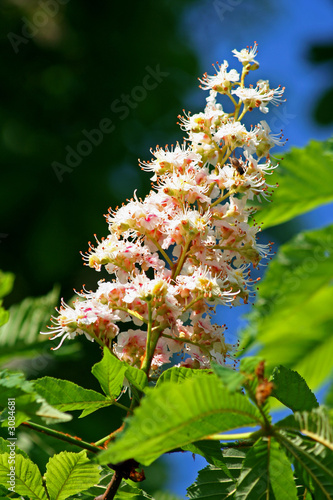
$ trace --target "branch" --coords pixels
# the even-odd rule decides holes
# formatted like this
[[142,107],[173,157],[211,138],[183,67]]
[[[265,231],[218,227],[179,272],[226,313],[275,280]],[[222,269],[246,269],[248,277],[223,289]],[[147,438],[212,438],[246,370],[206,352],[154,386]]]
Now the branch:
[[38,432],[42,433],[69,443],[79,447],[87,450],[93,453],[97,453],[104,449],[104,448],[100,446],[96,446],[84,441],[80,438],[71,436],[68,434],[66,434],[32,422],[23,422],[21,425],[28,427]]

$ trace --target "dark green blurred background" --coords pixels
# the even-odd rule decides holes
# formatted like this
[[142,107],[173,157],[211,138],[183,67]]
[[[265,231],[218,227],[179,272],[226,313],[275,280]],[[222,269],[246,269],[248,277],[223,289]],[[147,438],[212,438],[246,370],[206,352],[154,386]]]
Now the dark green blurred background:
[[[104,215],[110,206],[114,208],[133,194],[135,188],[143,197],[149,188],[149,175],[142,172],[138,166],[138,158],[150,160],[149,148],[182,137],[176,122],[183,105],[183,93],[195,84],[198,70],[195,54],[181,33],[177,21],[182,11],[176,2],[159,1],[133,2],[80,1],[50,0],[49,4],[31,0],[19,2],[3,1],[1,9],[1,100],[0,115],[2,130],[0,146],[2,162],[1,177],[1,268],[16,273],[16,281],[11,300],[16,301],[28,295],[45,294],[55,282],[61,283],[63,296],[71,296],[74,287],[80,289],[83,282],[94,287],[97,274],[83,267],[79,251],[86,251],[95,232],[100,237],[108,233]],[[94,140],[97,145],[90,147],[82,131],[96,129],[104,118],[113,121],[114,130]],[[68,151],[78,150],[83,154],[72,161],[78,165],[69,172],[53,166],[53,162],[64,164]],[[160,76],[146,76],[157,71]],[[46,7],[55,14],[45,13]],[[184,8],[190,1],[180,3]]]

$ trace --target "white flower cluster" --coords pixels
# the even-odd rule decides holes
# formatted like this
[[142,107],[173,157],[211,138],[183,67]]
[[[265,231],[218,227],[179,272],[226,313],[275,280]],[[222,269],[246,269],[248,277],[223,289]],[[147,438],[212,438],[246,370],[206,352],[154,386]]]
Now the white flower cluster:
[[[83,256],[87,264],[98,271],[104,266],[115,278],[110,282],[100,281],[96,292],[82,292],[72,307],[62,304],[57,317],[53,318],[55,338],[61,338],[60,346],[66,338],[74,338],[78,333],[109,347],[117,357],[149,372],[170,361],[175,353],[184,353],[181,365],[199,368],[209,367],[212,361],[222,364],[233,355],[234,346],[224,343],[223,327],[211,323],[216,306],[221,304],[236,305],[247,302],[251,290],[250,265],[256,266],[269,251],[269,247],[257,243],[258,226],[249,224],[249,217],[253,211],[248,202],[254,198],[267,198],[269,187],[265,179],[274,167],[269,160],[269,151],[273,146],[282,144],[281,138],[271,134],[268,125],[264,120],[249,130],[240,122],[245,113],[255,108],[267,114],[269,102],[275,105],[281,102],[282,89],[270,89],[268,81],[259,81],[256,87],[245,88],[244,80],[249,71],[260,67],[256,61],[257,45],[252,48],[233,52],[243,66],[241,75],[234,69],[227,71],[227,61],[217,68],[214,76],[205,75],[200,81],[202,88],[209,91],[206,107],[202,113],[180,117],[180,126],[187,134],[184,144],[170,149],[155,149],[151,162],[141,163],[143,169],[152,173],[153,189],[144,200],[135,197],[116,211],[110,211],[107,217],[110,234]],[[234,113],[226,113],[217,99],[219,93],[230,99],[235,107]],[[120,323],[133,322],[137,329],[119,330]]]

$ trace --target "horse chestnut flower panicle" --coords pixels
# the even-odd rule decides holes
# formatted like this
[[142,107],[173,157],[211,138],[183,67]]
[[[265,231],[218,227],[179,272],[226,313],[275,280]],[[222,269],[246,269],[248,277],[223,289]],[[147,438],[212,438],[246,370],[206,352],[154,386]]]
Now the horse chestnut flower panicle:
[[[57,316],[53,317],[53,339],[60,338],[59,348],[65,340],[83,334],[89,339],[109,348],[116,357],[151,373],[170,362],[175,353],[183,353],[180,365],[198,368],[209,368],[212,361],[223,364],[234,355],[235,346],[225,343],[224,327],[211,323],[217,305],[237,305],[247,302],[251,292],[250,266],[256,266],[269,252],[269,246],[257,243],[258,226],[250,225],[248,221],[254,210],[247,201],[255,199],[267,199],[271,186],[265,180],[275,167],[270,161],[269,152],[272,147],[282,144],[281,137],[272,134],[266,121],[261,121],[249,130],[241,121],[244,115],[256,108],[266,114],[269,110],[269,104],[277,105],[282,102],[283,88],[271,89],[268,81],[259,80],[256,86],[245,87],[245,77],[260,66],[256,60],[257,48],[256,44],[252,47],[232,52],[242,65],[241,74],[235,69],[228,70],[227,60],[215,68],[216,74],[212,76],[205,74],[201,80],[201,88],[209,92],[205,109],[197,114],[180,117],[180,128],[188,134],[183,144],[164,149],[157,147],[150,162],[140,162],[142,169],[152,173],[152,190],[143,201],[136,196],[117,210],[110,210],[107,219],[110,234],[95,245],[90,245],[90,251],[83,257],[87,265],[100,272],[102,265],[113,277],[112,281],[99,281],[97,291],[82,291],[71,308],[63,302]],[[235,111],[226,113],[218,100],[220,96],[231,101]],[[120,331],[118,324],[129,322],[131,329]]]

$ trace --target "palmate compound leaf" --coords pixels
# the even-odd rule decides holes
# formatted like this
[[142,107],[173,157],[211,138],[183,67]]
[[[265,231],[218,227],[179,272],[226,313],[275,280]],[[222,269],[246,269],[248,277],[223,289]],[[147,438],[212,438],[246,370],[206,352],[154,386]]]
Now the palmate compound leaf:
[[21,454],[16,454],[14,462],[11,461],[13,457],[9,453],[5,453],[0,455],[0,483],[8,489],[12,485],[6,481],[8,481],[9,477],[13,477],[14,488],[15,493],[22,495],[34,500],[48,500],[43,483],[41,474],[36,464],[33,463],[30,459],[26,458]]
[[87,459],[86,452],[74,453],[65,451],[51,457],[47,465],[47,471],[45,474],[46,485],[50,500],[66,500],[71,496],[88,489],[99,482],[100,476],[100,472],[98,466],[92,463]]
[[259,411],[243,394],[230,394],[223,386],[218,378],[213,374],[208,377],[194,377],[180,384],[167,382],[156,388],[148,391],[140,406],[135,409],[133,416],[128,419],[124,430],[108,449],[99,454],[94,460],[101,464],[116,463],[132,458],[143,464],[148,465],[161,455],[175,448],[181,447],[215,433],[235,429],[240,427],[260,425],[263,420]]
[[273,437],[259,439],[249,451],[246,456],[240,476],[238,480],[235,495],[235,500],[297,500],[297,491],[290,462],[278,443]]
[[315,396],[308,386],[305,380],[295,371],[294,371],[281,365],[274,369],[271,380],[274,384],[272,395],[285,405],[294,411],[303,411],[307,410],[311,411],[311,409],[319,406],[319,405]]
[[260,285],[256,303],[248,317],[250,324],[245,333],[251,336],[261,347],[258,354],[266,360],[268,368],[274,368],[277,359],[283,365],[293,369],[300,373],[310,387],[315,388],[329,376],[333,367],[333,310],[331,306],[333,299],[333,289],[331,282],[333,271],[333,225],[322,229],[301,233],[288,243],[280,247],[276,257],[270,265]]
[[263,229],[283,223],[290,220],[299,215],[307,212],[319,206],[333,201],[333,164],[332,139],[323,142],[317,141],[312,141],[304,148],[292,148],[288,153],[283,155],[283,160],[270,179],[270,184],[279,184],[279,188],[274,191],[272,203],[267,202],[259,203],[255,207],[260,211],[255,218],[263,224]]
[[51,377],[43,377],[33,382],[34,388],[40,395],[46,399],[49,404],[61,411],[83,410],[81,417],[89,414],[99,409],[112,404],[114,400],[107,398],[103,395],[93,390],[83,388],[70,381],[58,379]]

